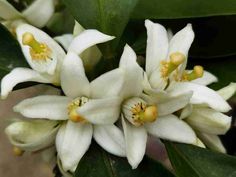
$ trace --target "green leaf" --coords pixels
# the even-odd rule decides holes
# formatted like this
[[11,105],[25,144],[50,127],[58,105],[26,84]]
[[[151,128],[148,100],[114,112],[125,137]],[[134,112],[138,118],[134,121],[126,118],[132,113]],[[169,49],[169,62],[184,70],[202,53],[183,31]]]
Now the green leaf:
[[117,38],[111,42],[104,44],[100,46],[105,57],[108,58],[114,58],[114,51],[118,44],[121,36],[129,20],[130,15],[136,4],[139,0],[63,0],[67,6],[69,10],[75,18],[81,25],[87,29],[96,29],[104,33],[115,36]]
[[28,64],[27,64],[23,55],[21,51],[21,49],[18,42],[14,37],[5,27],[0,24],[0,81],[2,77],[16,67],[28,67]]
[[210,151],[209,150],[190,145],[180,144],[167,142],[165,143],[168,153],[169,157],[178,177],[236,177],[236,159],[235,157]]
[[132,14],[132,18],[137,19],[144,19],[148,18],[153,19],[170,19],[183,18],[204,17],[210,16],[231,15],[236,14],[236,1],[234,0],[196,0],[194,1],[188,0],[140,0],[138,4]]
[[128,164],[127,159],[114,156],[109,154],[102,149],[97,145],[95,143],[91,145],[89,150],[82,159],[79,164],[76,171],[74,176],[77,177],[148,177],[146,176],[153,177],[173,177],[175,176],[171,173],[160,164],[146,157],[145,157],[143,161],[136,170],[132,170],[130,165]]

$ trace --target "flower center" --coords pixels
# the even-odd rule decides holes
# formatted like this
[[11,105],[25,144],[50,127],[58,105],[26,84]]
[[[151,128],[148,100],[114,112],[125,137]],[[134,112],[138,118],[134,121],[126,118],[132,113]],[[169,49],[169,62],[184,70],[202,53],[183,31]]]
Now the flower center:
[[162,66],[161,71],[162,77],[165,78],[169,76],[172,72],[178,69],[178,66],[182,64],[186,58],[185,55],[179,52],[175,52],[170,55],[170,60],[168,61],[163,61],[161,62]]
[[23,34],[22,41],[23,45],[26,45],[30,47],[30,54],[33,60],[41,60],[45,61],[50,58],[52,52],[51,50],[46,44],[38,42],[34,37],[32,33],[27,32]]
[[70,120],[74,122],[84,122],[84,123],[88,121],[82,116],[77,113],[77,109],[85,104],[89,101],[89,99],[85,97],[79,97],[75,99],[68,105],[68,115]]
[[193,71],[189,73],[185,72],[184,72],[182,77],[182,81],[191,81],[202,77],[204,73],[204,70],[202,66],[196,65],[195,67],[194,65]]
[[148,106],[146,102],[143,100],[139,98],[131,98],[124,103],[123,108],[124,117],[128,119],[133,125],[138,126],[142,125],[149,122],[153,122],[157,119],[158,115],[158,113],[157,106],[152,105]]

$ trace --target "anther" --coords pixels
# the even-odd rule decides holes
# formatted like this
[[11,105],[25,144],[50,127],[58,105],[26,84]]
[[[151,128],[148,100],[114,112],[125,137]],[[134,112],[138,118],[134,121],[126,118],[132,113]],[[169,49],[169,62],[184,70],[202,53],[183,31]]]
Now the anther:
[[17,147],[13,147],[13,154],[16,156],[22,156],[24,153],[24,151]]

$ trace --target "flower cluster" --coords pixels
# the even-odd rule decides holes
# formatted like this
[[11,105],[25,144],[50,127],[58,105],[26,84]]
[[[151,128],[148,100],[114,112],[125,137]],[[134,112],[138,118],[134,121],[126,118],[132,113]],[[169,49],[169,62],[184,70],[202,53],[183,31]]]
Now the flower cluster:
[[[194,39],[194,33],[190,24],[172,36],[167,31],[162,25],[146,20],[145,24],[147,31],[146,65],[144,70],[137,62],[137,56],[131,47],[126,45],[120,60],[119,67],[101,75],[91,81],[86,77],[86,71],[91,70],[102,54],[95,45],[112,40],[114,37],[102,33],[93,29],[85,30],[76,22],[74,33],[52,38],[41,30],[23,22],[17,25],[14,31],[27,61],[31,68],[15,68],[1,80],[1,96],[4,100],[18,83],[30,81],[52,84],[52,90],[56,90],[54,95],[43,95],[23,100],[14,107],[14,111],[27,118],[19,120],[9,125],[6,129],[6,133],[14,147],[15,154],[20,155],[25,151],[37,151],[47,149],[55,145],[57,153],[57,163],[64,176],[70,176],[76,169],[79,162],[90,146],[92,138],[104,149],[112,154],[127,158],[133,169],[137,168],[145,153],[148,135],[167,140],[210,148],[222,152],[226,152],[218,136],[226,133],[231,123],[231,117],[224,114],[231,109],[229,105],[225,100],[229,99],[234,93],[236,89],[235,82],[216,92],[206,86],[218,80],[215,76],[204,70],[202,66],[196,66],[191,70],[186,70],[189,49]],[[31,7],[21,14],[14,9],[10,15],[1,11],[8,23],[13,19],[30,21],[27,15],[27,11],[31,11]],[[61,88],[63,92],[58,92],[55,86]],[[0,1],[10,8],[6,1]],[[49,4],[53,1],[43,1]],[[43,22],[37,26],[43,26]]]

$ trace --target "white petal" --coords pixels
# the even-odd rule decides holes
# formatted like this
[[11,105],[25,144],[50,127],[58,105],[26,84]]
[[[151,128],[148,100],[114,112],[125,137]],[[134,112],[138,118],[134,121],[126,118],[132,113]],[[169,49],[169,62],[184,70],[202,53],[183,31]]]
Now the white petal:
[[[56,70],[58,70],[65,56],[65,52],[64,51],[57,42],[52,39],[49,35],[42,31],[28,24],[21,24],[23,25],[19,25],[16,29],[17,38],[21,46],[24,55],[27,61],[32,68],[38,72],[47,73],[51,75],[55,74]],[[49,60],[49,58],[45,60],[41,61],[34,59],[32,59],[30,52],[30,47],[22,43],[22,36],[27,32],[32,33],[34,37],[38,42],[46,44],[51,51],[51,55]]]
[[60,158],[62,163],[62,166],[65,171],[69,171],[74,172],[80,160],[88,149],[91,143],[92,135],[93,132],[91,124],[86,124],[74,123],[70,121],[68,121],[65,125],[60,128],[56,139],[56,147]]
[[71,34],[65,34],[63,35],[54,37],[54,38],[57,42],[61,44],[66,51],[68,50],[69,46],[73,40],[74,36]]
[[236,83],[230,83],[229,85],[217,91],[217,93],[221,96],[222,96],[223,99],[226,100],[230,99],[235,93],[236,91]]
[[96,124],[113,124],[119,118],[120,110],[120,106],[121,102],[120,98],[116,97],[115,98],[109,97],[110,98],[100,99],[94,99],[90,100],[85,104],[77,109],[77,113],[83,117],[88,121],[91,123]]
[[114,37],[104,34],[96,30],[85,30],[76,37],[75,37],[70,46],[68,50],[74,52],[79,55],[86,49],[94,45],[101,43],[106,42],[110,40],[114,39]]
[[39,96],[32,98],[26,99],[21,102],[14,107],[14,111],[17,112],[21,113],[23,116],[31,118],[38,118],[56,120],[64,120],[68,119],[67,108],[68,105],[71,100],[70,98],[63,96],[54,96],[46,95],[44,96]]
[[119,68],[108,72],[100,76],[91,82],[90,86],[91,88],[91,97],[94,98],[102,98],[110,96],[115,96],[119,95],[122,89],[124,83],[124,79],[125,75],[124,70],[120,68]]
[[166,115],[168,116],[158,117],[157,120],[153,123],[149,123],[145,125],[147,129],[148,132],[153,135],[160,138],[177,142],[191,144],[195,144],[197,140],[196,136],[194,132],[190,126],[188,124],[181,120],[177,117],[173,115]]
[[169,55],[168,53],[169,57],[172,53],[179,52],[185,55],[186,59],[182,65],[181,64],[180,69],[179,74],[182,75],[182,72],[185,70],[187,63],[188,52],[194,39],[194,33],[192,29],[192,25],[190,24],[187,25],[187,26],[175,34],[171,40],[169,46]]
[[170,97],[166,99],[162,100],[159,100],[159,102],[157,106],[158,108],[158,112],[159,116],[162,116],[170,114],[175,112],[181,109],[186,106],[189,102],[189,101],[192,96],[192,92],[191,91],[184,94],[174,97]]
[[203,132],[211,134],[225,134],[228,130],[230,128],[231,122],[231,117],[229,117],[219,112],[209,108],[194,108],[192,113],[189,117],[185,119],[193,128],[201,132]]
[[5,20],[10,20],[18,18],[21,18],[21,13],[14,8],[8,1],[4,0],[0,0],[0,18],[3,18]]
[[5,99],[15,86],[20,83],[31,81],[43,83],[51,83],[53,82],[53,78],[48,76],[46,77],[35,71],[31,69],[25,68],[16,68],[14,69],[2,79],[1,84],[1,98],[4,99]]
[[136,127],[132,125],[123,118],[122,119],[122,123],[124,131],[125,136],[126,148],[126,153],[129,164],[131,165],[133,169],[137,168],[139,164],[142,160],[145,154],[147,139],[147,133],[144,127]]
[[68,53],[65,58],[61,69],[61,84],[62,88],[66,95],[72,98],[75,98],[81,96],[86,96],[88,97],[90,93],[90,89],[89,82],[85,74],[85,73],[82,61],[81,60],[76,54],[72,52],[68,52]]
[[154,70],[151,74],[149,80],[150,84],[153,89],[157,89],[164,90],[166,87],[168,83],[167,80],[162,77],[160,70],[160,68],[158,68]]
[[142,93],[143,87],[142,83],[143,81],[143,70],[138,64],[136,61],[137,57],[135,53],[131,47],[127,45],[126,45],[124,49],[124,51],[121,57],[119,67],[124,69],[125,71],[125,80],[120,96],[124,97],[122,98],[127,98],[133,96],[138,96]]
[[73,35],[76,36],[78,35],[85,30],[82,26],[83,25],[80,25],[76,20],[75,23],[73,31]]
[[147,40],[146,59],[146,71],[149,78],[151,74],[160,64],[161,60],[163,60],[167,59],[168,49],[169,45],[167,32],[165,28],[161,25],[157,23],[154,23],[149,20],[145,20],[145,25],[147,29]]
[[125,141],[123,132],[117,127],[114,125],[97,125],[95,126],[94,127],[94,137],[97,143],[107,151],[117,156],[125,157],[126,154],[125,149]]
[[209,85],[213,83],[218,82],[218,81],[217,77],[210,73],[211,72],[205,71],[204,72],[203,77],[196,79],[192,81],[191,82],[202,85]]
[[52,16],[54,12],[55,8],[54,7],[54,0],[35,0],[27,9],[22,12],[23,16],[27,19],[26,20],[35,26],[40,27],[38,28],[44,27]]
[[222,153],[226,153],[226,150],[223,145],[219,137],[216,135],[209,134],[197,132],[198,137],[203,141],[206,146],[212,150],[214,150]]
[[226,112],[230,110],[231,108],[229,105],[218,93],[211,89],[205,86],[188,82],[181,82],[173,85],[172,88],[167,89],[171,92],[168,93],[173,96],[176,96],[182,93],[193,91],[193,95],[190,101],[191,104],[202,105],[206,105],[218,111],[222,112]]
[[184,119],[188,117],[192,112],[193,108],[192,104],[188,104],[187,106],[183,108],[180,115],[180,119]]
[[35,151],[40,150],[44,148],[46,148],[54,144],[58,128],[60,127],[57,121],[38,120],[34,120],[32,121],[23,121],[15,122],[11,124],[7,127],[5,131],[11,143],[15,146],[23,150],[30,151]]

